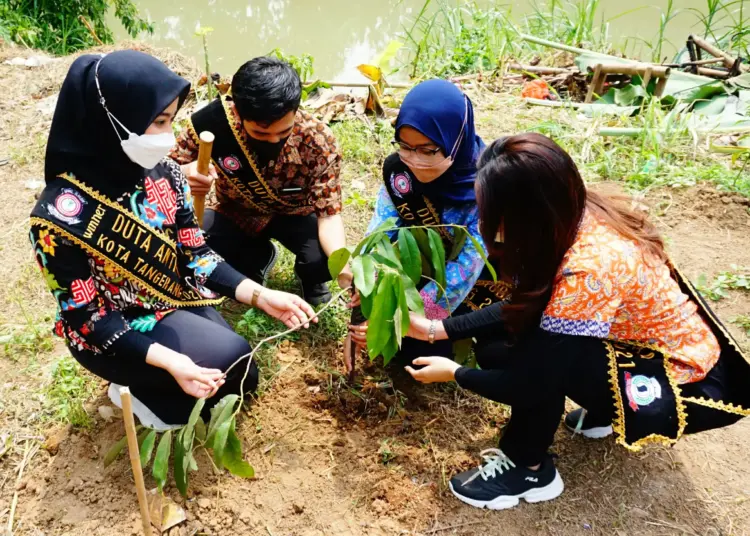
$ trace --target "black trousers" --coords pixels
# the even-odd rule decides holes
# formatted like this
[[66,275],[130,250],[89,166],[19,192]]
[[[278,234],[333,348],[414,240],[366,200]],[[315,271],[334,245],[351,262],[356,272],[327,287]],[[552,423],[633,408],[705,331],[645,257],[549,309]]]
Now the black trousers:
[[[511,417],[499,442],[499,447],[514,463],[532,466],[542,461],[552,443],[564,410],[566,396],[587,410],[586,421],[604,426],[612,422],[615,413],[614,397],[609,384],[608,357],[601,339],[569,335],[552,334],[539,329],[525,340],[509,347],[504,341],[479,341],[475,348],[478,365],[484,370],[501,369],[505,374],[502,382],[487,382],[474,389],[479,395],[511,405]],[[721,359],[702,381],[680,386],[684,397],[704,397],[720,401],[726,392],[726,375]],[[686,434],[725,426],[737,421],[740,417],[702,406],[688,405]]]
[[306,287],[331,280],[327,262],[327,257],[320,244],[318,233],[318,217],[314,214],[307,216],[290,216],[280,215],[274,216],[268,226],[257,236],[250,236],[242,230],[227,217],[213,210],[206,210],[204,217],[204,228],[206,232],[208,245],[219,254],[233,267],[244,275],[262,284],[267,275],[266,271],[273,254],[271,239],[277,240],[295,255],[295,271]]
[[[249,353],[251,349],[247,341],[235,333],[217,311],[212,306],[174,311],[162,319],[148,335],[155,342],[188,356],[197,364],[203,367],[225,370],[240,357]],[[74,357],[88,370],[108,381],[130,387],[131,393],[142,402],[167,424],[185,424],[197,399],[184,392],[169,372],[125,355],[94,354],[90,352],[73,352]],[[203,412],[204,419],[210,416],[209,411],[223,396],[234,393],[239,394],[241,381],[248,361],[244,360],[235,366],[226,378],[226,382],[213,397],[207,400]],[[253,361],[244,384],[245,394],[254,391],[258,383],[258,368]]]

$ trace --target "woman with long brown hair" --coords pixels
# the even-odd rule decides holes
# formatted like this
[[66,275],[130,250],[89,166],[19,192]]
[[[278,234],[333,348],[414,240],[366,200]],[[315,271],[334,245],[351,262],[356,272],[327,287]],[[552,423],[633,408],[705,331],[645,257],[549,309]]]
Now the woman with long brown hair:
[[698,295],[667,258],[662,240],[653,225],[643,216],[608,198],[586,189],[572,158],[554,142],[540,134],[523,134],[496,140],[480,157],[476,188],[483,238],[500,269],[499,278],[515,284],[509,301],[438,322],[413,317],[410,335],[419,339],[476,339],[475,353],[481,370],[469,369],[443,357],[420,357],[413,362],[422,368],[406,367],[416,380],[427,383],[455,380],[462,387],[513,408],[498,449],[484,450],[482,466],[454,476],[449,486],[460,500],[475,506],[499,509],[515,506],[521,498],[533,502],[553,499],[563,492],[563,483],[548,453],[568,396],[582,407],[565,416],[565,425],[587,437],[598,438],[615,432],[619,443],[634,451],[651,441],[671,445],[682,435],[725,426],[750,413],[750,367],[735,342]]

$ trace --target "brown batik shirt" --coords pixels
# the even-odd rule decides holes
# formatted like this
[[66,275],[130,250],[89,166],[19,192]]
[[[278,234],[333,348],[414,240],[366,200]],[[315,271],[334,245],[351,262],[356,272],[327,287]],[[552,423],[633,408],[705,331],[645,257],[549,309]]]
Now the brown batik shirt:
[[[276,214],[305,216],[314,213],[320,218],[340,214],[342,207],[340,180],[341,155],[334,136],[329,127],[306,112],[298,111],[295,118],[295,125],[291,134],[278,157],[258,169],[270,188],[294,206],[278,207]],[[274,215],[263,212],[248,203],[220,178],[215,182],[214,193],[207,198],[207,206],[228,217],[249,235],[257,235],[266,227]],[[170,157],[182,165],[198,160],[198,146],[185,127],[178,137],[176,146],[170,153]],[[236,131],[248,137],[235,111],[234,116]],[[250,181],[255,179],[253,170],[247,169],[251,175],[244,180]],[[297,188],[301,190],[291,193],[281,190]]]

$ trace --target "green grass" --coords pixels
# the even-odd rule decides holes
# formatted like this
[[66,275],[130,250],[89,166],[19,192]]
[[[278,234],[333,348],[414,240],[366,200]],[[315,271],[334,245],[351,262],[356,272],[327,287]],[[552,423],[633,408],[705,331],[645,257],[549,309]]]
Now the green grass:
[[725,298],[729,297],[728,291],[737,290],[750,291],[750,269],[746,268],[740,268],[735,265],[731,265],[731,270],[722,272],[710,281],[704,273],[699,276],[696,287],[701,294],[714,301],[718,301]]
[[46,415],[53,421],[69,423],[75,427],[90,428],[94,421],[85,409],[84,404],[91,399],[99,383],[97,379],[88,373],[71,356],[66,356],[59,359],[52,370],[52,381],[45,389],[44,394]]
[[336,137],[345,162],[356,162],[363,172],[378,170],[386,156],[392,152],[390,143],[394,137],[394,130],[387,121],[377,120],[373,123],[367,123],[359,119],[355,119],[333,123],[331,127]]
[[737,325],[744,330],[747,336],[750,337],[750,314],[743,314],[745,315],[740,315],[734,318],[732,322]]

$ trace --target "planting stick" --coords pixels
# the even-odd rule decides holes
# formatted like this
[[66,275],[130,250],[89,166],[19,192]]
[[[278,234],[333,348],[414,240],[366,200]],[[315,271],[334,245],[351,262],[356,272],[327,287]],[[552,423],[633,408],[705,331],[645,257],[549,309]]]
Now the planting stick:
[[[212,146],[215,138],[214,134],[208,131],[200,132],[200,139],[197,169],[198,173],[208,177],[209,171],[209,166],[211,159]],[[203,224],[203,218],[205,207],[205,194],[195,194],[194,199],[195,213],[201,228]]]
[[136,489],[142,520],[143,531],[145,536],[151,536],[152,533],[151,528],[148,504],[140,459],[138,443],[132,407],[132,401],[129,387],[121,387],[119,392],[121,397],[123,416],[126,432],[130,460],[136,486]]

